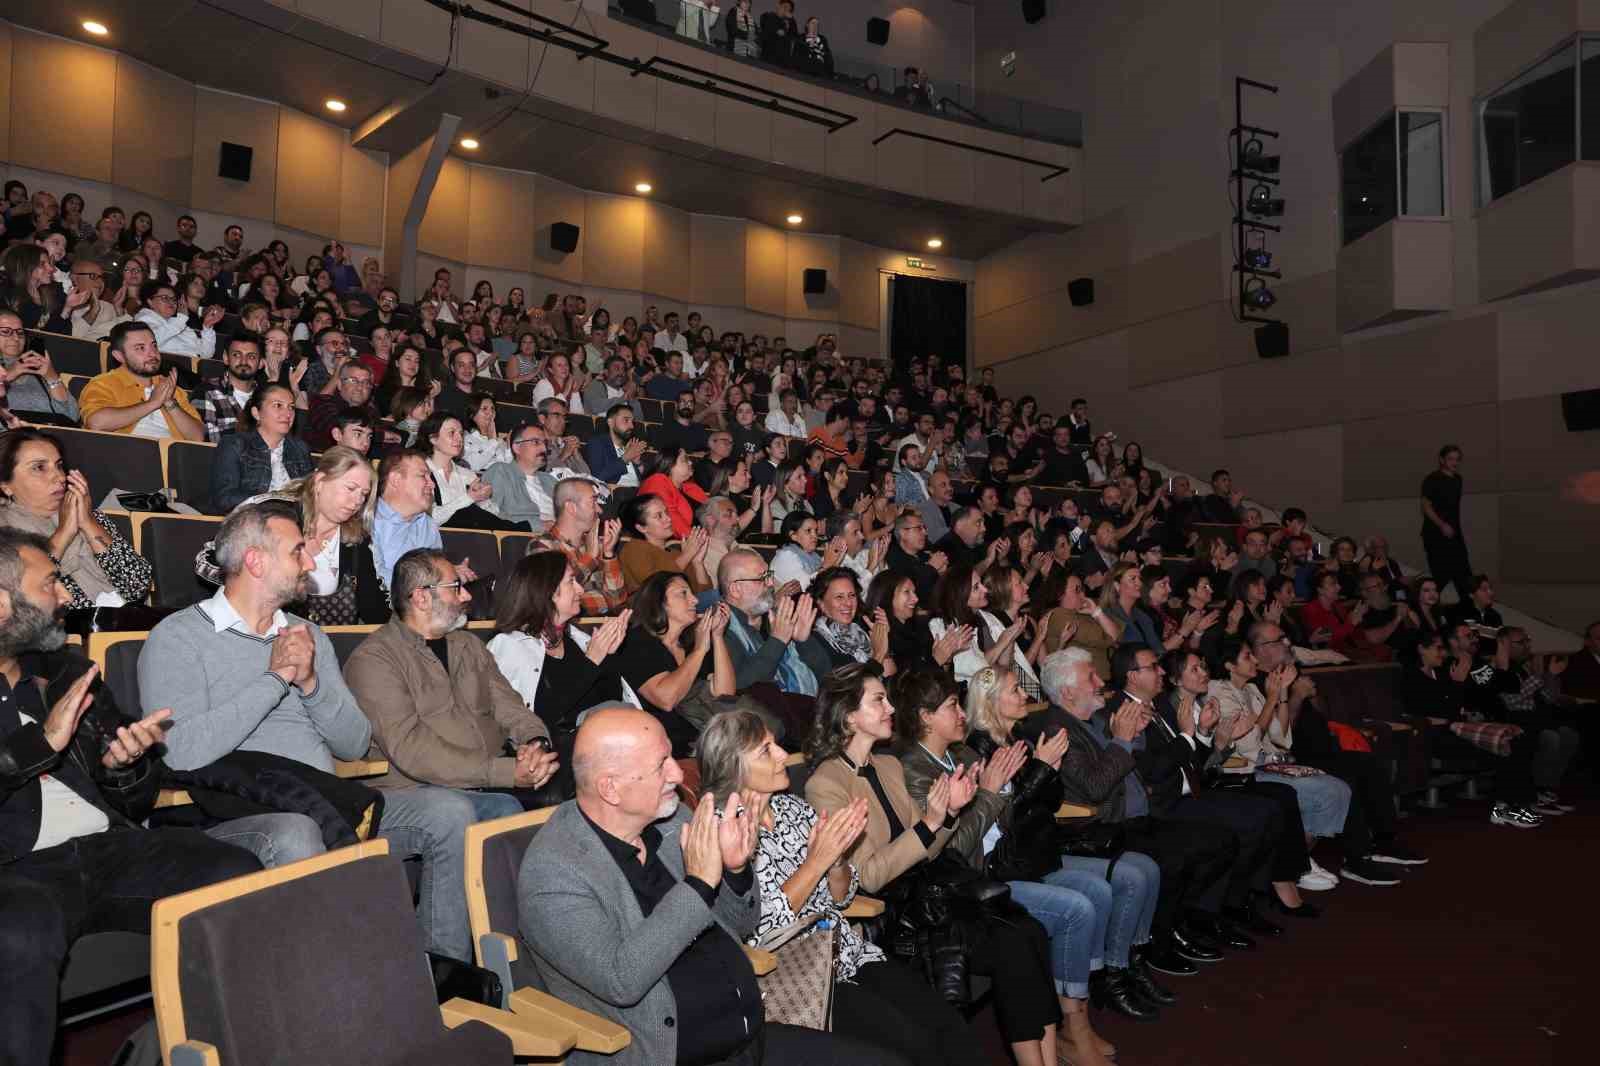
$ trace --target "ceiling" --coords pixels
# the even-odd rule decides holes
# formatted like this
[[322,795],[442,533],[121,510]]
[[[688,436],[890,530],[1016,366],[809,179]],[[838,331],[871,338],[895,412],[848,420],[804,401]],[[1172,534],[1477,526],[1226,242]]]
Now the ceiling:
[[[650,180],[654,199],[686,211],[749,219],[787,228],[784,217],[794,211],[805,217],[801,230],[841,235],[891,249],[920,250],[931,235],[944,238],[943,255],[975,260],[1033,233],[1067,227],[919,198],[781,167],[606,119],[529,94],[519,100],[487,82],[386,47],[257,0],[95,0],[92,15],[112,28],[107,39],[90,38],[79,25],[87,10],[55,0],[0,0],[0,14],[24,26],[112,48],[198,84],[275,101],[354,130],[385,109],[395,113],[360,140],[361,146],[401,154],[431,136],[442,113],[461,115],[466,130],[503,115],[479,151],[458,154],[471,161],[540,173],[579,188],[633,196],[636,180]],[[330,115],[322,105],[332,95],[349,104],[343,116]]]

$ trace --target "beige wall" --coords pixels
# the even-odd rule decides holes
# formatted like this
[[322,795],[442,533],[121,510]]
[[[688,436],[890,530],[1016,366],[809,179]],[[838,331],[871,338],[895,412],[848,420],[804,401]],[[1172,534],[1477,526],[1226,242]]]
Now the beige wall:
[[[1600,470],[1600,433],[1569,434],[1560,416],[1561,391],[1600,387],[1590,334],[1598,295],[1594,165],[1569,167],[1480,211],[1474,199],[1472,102],[1600,13],[1572,0],[1361,0],[1336,6],[1262,0],[1130,0],[1116,5],[1079,5],[1025,28],[1016,4],[992,4],[977,23],[979,86],[1085,110],[1084,226],[1068,234],[1031,237],[978,263],[976,362],[995,366],[1002,387],[1035,393],[1051,411],[1079,392],[1090,397],[1099,422],[1143,443],[1154,459],[1200,474],[1226,464],[1244,490],[1272,507],[1305,506],[1321,529],[1355,535],[1383,532],[1408,563],[1422,565],[1416,492],[1440,444],[1451,440],[1466,448],[1466,530],[1475,566],[1501,576],[1506,602],[1571,629],[1589,620],[1600,597],[1600,504],[1585,502],[1579,475]],[[1340,250],[1336,129],[1360,128],[1395,100],[1447,107],[1449,218],[1388,228]],[[1247,95],[1246,122],[1282,130],[1284,232],[1268,241],[1284,274],[1273,313],[1292,325],[1292,356],[1265,362],[1256,357],[1251,328],[1232,319],[1231,210],[1224,188],[1236,73],[1282,85],[1278,96]],[[1095,305],[1067,307],[1065,282],[1081,274],[1096,279]],[[998,56],[1017,49],[1017,76],[1000,78]]]

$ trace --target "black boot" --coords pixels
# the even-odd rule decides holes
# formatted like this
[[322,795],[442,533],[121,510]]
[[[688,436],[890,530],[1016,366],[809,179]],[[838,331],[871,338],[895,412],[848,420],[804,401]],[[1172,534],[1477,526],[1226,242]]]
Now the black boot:
[[1263,936],[1274,937],[1282,935],[1284,928],[1268,920],[1258,912],[1253,903],[1247,902],[1236,907],[1224,908],[1223,914],[1231,923],[1243,930]]
[[1236,950],[1250,950],[1256,948],[1256,942],[1226,918],[1218,916],[1209,916],[1199,921],[1199,927],[1206,936],[1229,949]]
[[1172,947],[1176,954],[1189,961],[1199,963],[1215,963],[1224,958],[1219,947],[1202,936],[1196,936],[1190,926],[1186,925],[1181,929],[1175,929],[1170,933]]
[[1108,967],[1091,974],[1090,985],[1091,1002],[1095,1007],[1111,1010],[1136,1021],[1149,1022],[1157,1020],[1159,1012],[1155,1005],[1146,1002],[1140,995],[1128,969]]
[[1177,994],[1163,987],[1156,981],[1149,965],[1144,947],[1133,947],[1128,970],[1130,978],[1136,990],[1148,1001],[1164,1006],[1170,1006],[1177,1002]]

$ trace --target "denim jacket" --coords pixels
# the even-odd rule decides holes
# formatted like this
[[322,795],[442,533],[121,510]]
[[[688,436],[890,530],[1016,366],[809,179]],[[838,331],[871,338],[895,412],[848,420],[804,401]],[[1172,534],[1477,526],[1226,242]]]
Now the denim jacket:
[[[270,490],[272,473],[270,450],[257,430],[224,433],[219,439],[211,468],[210,490],[213,513],[228,514],[243,500]],[[295,437],[290,436],[283,439],[283,463],[290,477],[296,479],[309,475],[314,467],[307,444]]]

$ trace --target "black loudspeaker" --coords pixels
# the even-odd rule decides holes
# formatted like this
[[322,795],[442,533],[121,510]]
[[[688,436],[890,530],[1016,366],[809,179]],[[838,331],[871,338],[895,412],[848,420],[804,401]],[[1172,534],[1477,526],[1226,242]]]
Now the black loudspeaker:
[[1022,0],[1022,12],[1026,23],[1033,24],[1039,22],[1046,16],[1046,0]]
[[1579,432],[1600,429],[1600,388],[1562,393],[1562,410],[1567,429],[1572,432]]
[[1259,326],[1255,331],[1255,339],[1258,356],[1263,359],[1284,357],[1290,354],[1290,340],[1289,327],[1280,321]]
[[1094,303],[1094,283],[1092,278],[1083,277],[1069,281],[1067,290],[1070,301],[1073,306],[1086,306]]
[[882,46],[888,43],[891,25],[887,19],[873,17],[867,20],[867,39],[870,44]]
[[556,222],[551,225],[550,241],[551,247],[554,251],[565,253],[573,253],[577,248],[580,232],[580,228],[576,225],[565,222]]
[[817,295],[824,294],[827,289],[827,270],[818,268],[808,268],[803,271],[803,293],[810,295]]
[[245,182],[250,181],[253,155],[253,147],[224,141],[220,145],[220,156],[218,173],[219,177]]

